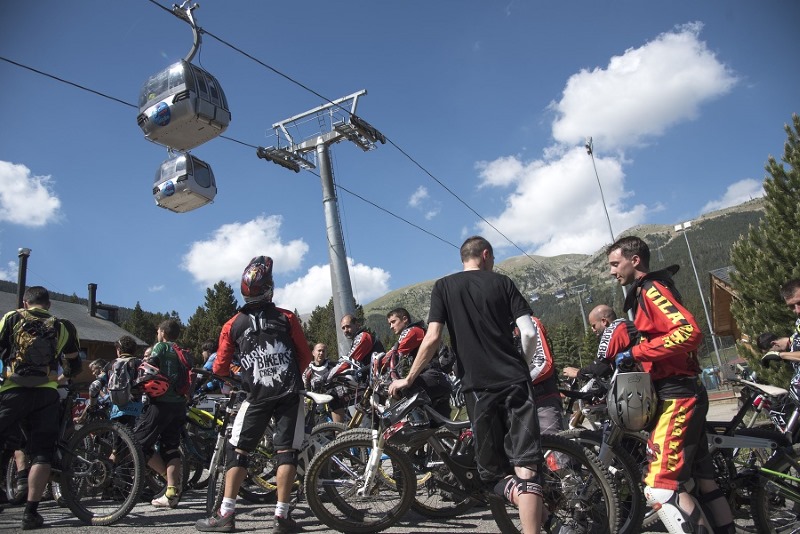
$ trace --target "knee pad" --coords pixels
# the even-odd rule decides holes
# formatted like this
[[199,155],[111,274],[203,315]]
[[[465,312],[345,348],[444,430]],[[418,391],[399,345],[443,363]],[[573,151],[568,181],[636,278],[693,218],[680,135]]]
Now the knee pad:
[[497,483],[494,489],[495,493],[503,497],[509,502],[513,504],[517,504],[517,498],[522,495],[527,494],[533,494],[543,497],[543,489],[541,483],[541,476],[538,471],[532,478],[526,479],[521,479],[515,475],[506,477]]
[[162,460],[166,463],[168,463],[173,460],[181,458],[180,449],[174,448],[161,453]]
[[670,534],[707,534],[707,529],[699,525],[698,522],[702,514],[699,504],[691,515],[687,514],[684,510],[679,507],[678,500],[678,492],[671,490],[646,486],[644,493],[647,504],[653,508],[664,525]]
[[249,453],[241,453],[236,450],[234,446],[229,443],[227,444],[226,459],[226,469],[230,469],[236,467],[248,468],[250,462]]
[[298,464],[298,454],[296,450],[289,450],[276,453],[274,457],[274,461],[276,462],[276,466],[287,465],[292,465],[296,467]]

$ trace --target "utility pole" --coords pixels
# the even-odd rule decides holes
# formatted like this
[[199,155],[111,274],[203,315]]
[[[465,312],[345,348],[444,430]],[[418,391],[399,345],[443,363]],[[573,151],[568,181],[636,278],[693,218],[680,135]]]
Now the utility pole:
[[[257,156],[294,171],[319,168],[323,197],[323,204],[329,253],[333,302],[339,355],[346,355],[350,348],[350,342],[339,328],[342,316],[355,313],[353,292],[339,215],[337,199],[330,159],[330,145],[346,140],[353,142],[365,151],[373,150],[377,143],[385,144],[386,139],[380,132],[356,115],[358,98],[367,94],[366,89],[354,93],[271,125],[279,141],[278,146],[257,148]],[[315,125],[315,131],[297,141],[290,133],[308,129],[309,124]],[[281,140],[287,146],[281,147]]]
[[[601,201],[605,212],[611,239],[611,243],[615,243],[615,237],[606,204],[602,187],[597,170],[593,153],[593,141],[591,136],[587,138],[585,146],[587,153],[591,158],[599,190],[600,190]],[[623,295],[623,303],[626,299],[627,291],[625,286],[621,286]],[[627,312],[629,320],[634,321],[633,310],[629,310]]]
[[692,252],[688,238],[687,231],[691,226],[691,221],[688,221],[681,224],[675,225],[674,229],[677,233],[682,231],[686,242],[690,260],[697,284],[709,330],[720,371],[720,376],[723,377],[723,367],[719,351],[713,326],[702,289],[700,280],[696,268]]
[[19,309],[23,308],[23,297],[26,287],[27,262],[31,252],[31,248],[18,248],[18,256],[19,260],[18,267],[17,298],[17,308]]

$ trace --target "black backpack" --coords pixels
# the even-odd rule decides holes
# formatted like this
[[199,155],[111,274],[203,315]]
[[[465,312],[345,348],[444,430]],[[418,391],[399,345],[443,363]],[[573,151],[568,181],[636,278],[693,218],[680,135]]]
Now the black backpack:
[[291,335],[291,326],[285,314],[273,306],[249,314],[242,312],[249,322],[237,338],[242,367],[248,371],[245,376],[251,387],[251,391],[260,399],[278,398],[303,389],[302,378],[296,356],[296,350]]
[[13,357],[10,363],[11,375],[15,382],[22,386],[29,387],[47,383],[51,365],[55,363],[58,353],[58,341],[60,329],[60,325],[56,317],[49,315],[41,317],[36,315],[25,309],[19,309],[20,320],[15,324],[12,331],[13,347]]

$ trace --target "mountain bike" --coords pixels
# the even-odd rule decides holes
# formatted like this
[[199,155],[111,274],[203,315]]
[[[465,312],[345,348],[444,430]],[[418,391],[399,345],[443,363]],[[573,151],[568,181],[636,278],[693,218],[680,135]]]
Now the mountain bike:
[[[111,525],[124,517],[135,507],[144,478],[145,461],[141,450],[128,429],[111,421],[99,419],[75,429],[72,418],[72,409],[78,394],[77,389],[70,384],[65,387],[67,391],[66,398],[59,404],[60,424],[54,457],[51,466],[51,486],[59,489],[65,504],[77,518],[87,525]],[[12,461],[9,466],[7,477],[13,478],[16,473],[16,464]]]
[[[217,436],[208,470],[209,470],[206,505],[206,512],[212,516],[220,507],[224,493],[226,465],[227,443],[231,435],[231,425],[246,394],[238,388],[240,383],[227,377],[211,376],[226,381],[233,388],[227,398],[218,402],[213,416],[216,426]],[[264,503],[273,498],[277,490],[276,480],[277,466],[274,457],[276,452],[272,443],[273,427],[269,425],[255,450],[250,454],[247,477],[239,490],[239,495],[253,502]],[[314,419],[315,410],[308,410],[305,422],[306,436],[298,453],[297,471],[301,481],[306,466],[314,455],[326,444],[333,440],[333,434],[324,430],[313,431],[310,427]],[[308,392],[303,392],[305,398],[310,400],[315,404],[327,404],[333,399],[330,395]],[[295,489],[294,504],[303,498],[303,488],[301,482],[296,482]]]
[[[417,392],[381,412],[383,431],[357,429],[342,433],[315,456],[308,468],[305,481],[307,500],[314,514],[330,528],[346,532],[363,533],[379,532],[396,524],[411,507],[418,488],[417,478],[412,461],[404,450],[414,450],[424,443],[434,450],[448,470],[434,475],[438,489],[449,493],[457,501],[468,499],[488,506],[502,533],[520,533],[514,508],[480,481],[474,459],[474,448],[469,438],[469,422],[446,420],[430,406],[430,400],[424,392]],[[558,525],[574,527],[576,532],[608,533],[617,532],[618,508],[612,482],[593,454],[577,444],[556,436],[542,434],[541,441],[545,459],[542,465],[543,488],[548,527],[558,533]],[[413,410],[422,411],[429,421],[434,420],[444,428],[435,428],[416,417],[407,417]],[[453,441],[452,434],[460,436]]]

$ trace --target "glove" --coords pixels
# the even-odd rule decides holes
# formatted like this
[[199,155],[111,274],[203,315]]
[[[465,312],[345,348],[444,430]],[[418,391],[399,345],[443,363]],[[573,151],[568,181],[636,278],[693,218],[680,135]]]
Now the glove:
[[768,351],[761,359],[761,363],[764,367],[768,368],[771,361],[781,361],[782,359],[779,352],[775,351]]
[[616,355],[615,362],[618,370],[623,371],[629,371],[633,369],[635,364],[635,361],[630,351],[624,351]]

